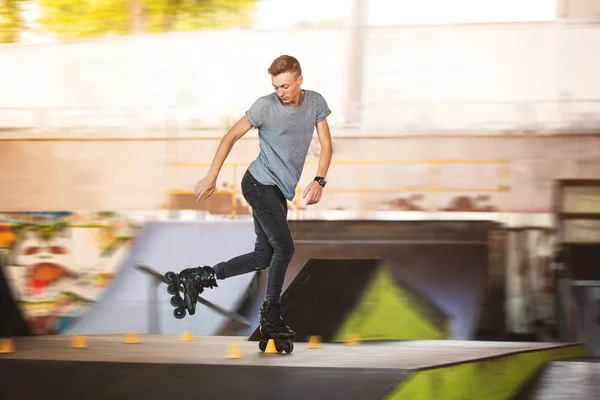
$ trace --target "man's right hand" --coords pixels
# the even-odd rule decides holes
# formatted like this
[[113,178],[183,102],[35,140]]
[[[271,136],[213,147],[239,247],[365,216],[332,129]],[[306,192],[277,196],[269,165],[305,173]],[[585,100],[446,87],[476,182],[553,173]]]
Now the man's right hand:
[[215,190],[216,186],[216,179],[210,176],[206,176],[198,181],[196,185],[195,184],[196,201],[203,199],[205,200],[209,198]]

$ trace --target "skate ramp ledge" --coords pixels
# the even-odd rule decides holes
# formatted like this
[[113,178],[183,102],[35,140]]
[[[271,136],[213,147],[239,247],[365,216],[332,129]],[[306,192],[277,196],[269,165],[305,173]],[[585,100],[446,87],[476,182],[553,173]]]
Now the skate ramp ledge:
[[[384,397],[386,389],[401,380],[404,374],[394,370],[316,368],[263,366],[259,368],[252,366],[163,364],[121,363],[105,363],[62,361],[12,360],[8,362],[0,362],[0,372],[10,383],[2,391],[9,398],[42,398],[46,400],[84,399],[163,399],[186,398],[262,400],[267,399],[302,399],[313,398],[355,400],[380,399]],[[24,376],[36,376],[36,385],[29,385],[24,381]]]
[[463,242],[475,242],[484,244],[488,243],[490,232],[499,229],[502,225],[495,221],[447,220],[425,220],[403,221],[369,220],[337,220],[333,221],[315,220],[293,220],[289,222],[295,241],[313,240],[324,241],[397,241],[428,242],[436,242],[445,241],[458,243]]
[[[323,398],[332,399],[432,399],[474,398],[497,399],[512,398],[534,374],[548,362],[587,355],[587,348],[579,344],[483,342],[461,341],[416,341],[348,346],[344,344],[323,344],[320,349],[308,349],[305,343],[297,342],[293,354],[269,355],[259,352],[257,344],[240,337],[197,337],[191,342],[181,342],[171,335],[143,335],[139,344],[124,344],[122,335],[93,335],[88,337],[88,346],[84,349],[71,349],[68,336],[17,338],[15,353],[0,355],[0,374],[3,378],[3,393],[12,398],[76,399],[85,398],[129,398],[162,399],[175,396],[232,399],[284,398],[289,399]],[[239,346],[242,358],[228,359],[227,353],[231,345]],[[30,385],[29,376],[36,376],[36,385]]]

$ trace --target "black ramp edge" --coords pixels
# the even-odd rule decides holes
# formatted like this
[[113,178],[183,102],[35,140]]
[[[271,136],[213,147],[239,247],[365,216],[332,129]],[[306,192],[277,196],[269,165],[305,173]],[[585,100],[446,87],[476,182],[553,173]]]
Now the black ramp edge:
[[563,245],[566,249],[568,262],[573,280],[600,280],[600,268],[598,268],[598,260],[600,260],[600,244],[571,244],[569,245]]
[[276,367],[170,364],[102,363],[63,361],[19,360],[0,360],[0,375],[2,379],[2,399],[41,399],[48,400],[89,399],[142,399],[146,400],[183,399],[242,399],[246,400],[283,399],[325,399],[356,400],[382,399],[408,375],[408,371],[388,369],[326,368]]
[[3,254],[0,253],[0,337],[30,336],[31,334],[29,327],[25,321],[22,314],[17,305],[10,289],[4,275],[5,262]]
[[501,228],[502,224],[495,221],[443,220],[393,221],[371,220],[338,220],[334,221],[312,220],[290,220],[289,224],[295,241],[310,240],[329,240],[338,241],[361,240],[373,240],[377,241],[394,240],[425,241],[451,241],[488,243],[490,231]]
[[[321,336],[322,341],[330,342],[339,329],[342,323],[358,303],[362,294],[374,276],[381,261],[377,259],[310,259],[298,274],[283,294],[281,299],[284,319],[289,326],[296,332],[296,341],[303,341],[313,335]],[[257,328],[248,340],[258,340],[260,335]]]

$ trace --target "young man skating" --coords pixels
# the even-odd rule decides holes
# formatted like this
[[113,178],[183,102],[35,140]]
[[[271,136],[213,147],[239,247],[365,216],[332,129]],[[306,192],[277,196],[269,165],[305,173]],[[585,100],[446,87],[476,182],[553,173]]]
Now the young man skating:
[[[332,146],[327,117],[331,112],[325,100],[319,93],[301,88],[303,80],[300,64],[294,57],[283,55],[273,61],[268,69],[275,92],[258,98],[246,113],[226,134],[221,140],[208,173],[195,185],[196,201],[205,200],[215,191],[218,174],[233,145],[253,127],[259,130],[260,152],[255,160],[250,164],[241,181],[242,194],[252,208],[256,237],[254,250],[215,265],[184,269],[177,277],[170,275],[183,286],[185,307],[190,314],[195,314],[196,297],[206,288],[217,286],[217,280],[268,268],[268,280],[265,300],[260,310],[260,326],[262,334],[275,338],[292,339],[296,334],[284,322],[281,316],[280,296],[287,269],[295,250],[294,243],[287,220],[287,200],[292,201],[302,172],[315,128],[320,142],[321,149],[316,178],[303,190],[302,197],[307,205],[315,204],[320,201],[332,155]],[[181,306],[181,318],[185,314]]]

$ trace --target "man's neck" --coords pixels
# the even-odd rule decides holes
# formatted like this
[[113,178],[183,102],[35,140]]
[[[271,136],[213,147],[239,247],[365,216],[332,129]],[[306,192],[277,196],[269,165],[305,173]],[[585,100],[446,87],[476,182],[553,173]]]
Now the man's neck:
[[301,90],[299,94],[299,95],[296,100],[290,102],[289,104],[293,106],[297,106],[302,102],[304,95],[304,90]]

